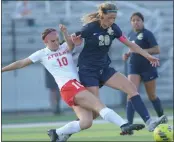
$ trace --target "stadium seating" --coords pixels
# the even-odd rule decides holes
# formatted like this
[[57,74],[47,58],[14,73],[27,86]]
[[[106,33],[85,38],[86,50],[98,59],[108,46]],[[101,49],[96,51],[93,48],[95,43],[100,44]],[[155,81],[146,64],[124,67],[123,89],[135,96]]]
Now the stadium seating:
[[[170,54],[172,50],[173,46],[173,12],[172,1],[163,1],[157,2],[145,1],[147,2],[139,1],[119,1],[115,3],[117,3],[119,10],[119,14],[117,22],[126,35],[130,30],[129,18],[132,12],[144,10],[142,11],[145,16],[145,21],[149,21],[147,20],[150,19],[148,27],[153,31],[158,24],[159,27],[155,32],[156,37],[161,49],[161,53],[160,57],[161,61],[161,66],[159,69],[160,75],[160,79],[156,82],[158,83],[157,92],[163,100],[170,100],[173,93],[173,54]],[[32,16],[35,20],[35,26],[31,27],[28,27],[25,21],[17,22],[16,27],[16,42],[18,54],[17,58],[25,57],[30,53],[42,48],[43,44],[41,41],[41,33],[44,29],[49,27],[58,28],[57,25],[60,23],[64,23],[68,28],[71,33],[79,29],[82,25],[80,18],[83,14],[91,12],[96,10],[95,5],[100,3],[96,1],[95,2],[89,1],[89,5],[87,1],[72,1],[70,4],[70,15],[67,14],[66,9],[66,2],[56,1],[50,1],[50,14],[45,12],[45,1],[31,1],[32,7]],[[9,1],[6,3],[2,3],[2,64],[8,63],[12,61],[12,39],[11,16],[15,10],[15,1]],[[121,59],[121,54],[127,50],[122,44],[118,42],[114,42],[111,48],[110,56],[113,61],[113,65],[118,71],[124,72],[124,65]],[[157,17],[152,17],[155,11],[159,12]],[[145,93],[143,87],[141,89],[141,93]],[[154,21],[161,21],[160,25]]]

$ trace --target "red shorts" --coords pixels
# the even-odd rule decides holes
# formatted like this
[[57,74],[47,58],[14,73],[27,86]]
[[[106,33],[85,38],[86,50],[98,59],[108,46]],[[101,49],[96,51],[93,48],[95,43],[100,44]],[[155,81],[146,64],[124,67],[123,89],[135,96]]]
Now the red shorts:
[[75,105],[74,100],[75,95],[80,92],[84,90],[86,90],[86,88],[79,82],[75,79],[73,80],[68,81],[63,87],[62,87],[60,92],[61,94],[62,99],[70,106],[71,106]]

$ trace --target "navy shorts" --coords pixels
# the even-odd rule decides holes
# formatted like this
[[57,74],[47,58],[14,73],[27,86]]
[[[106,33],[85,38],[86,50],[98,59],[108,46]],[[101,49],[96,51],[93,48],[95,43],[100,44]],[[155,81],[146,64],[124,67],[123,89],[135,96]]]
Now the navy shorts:
[[108,67],[101,69],[93,69],[85,67],[81,67],[83,68],[79,68],[79,73],[78,71],[79,75],[80,81],[82,84],[83,85],[86,87],[96,86],[100,86],[100,87],[113,75],[117,72],[114,68]]
[[128,75],[133,74],[140,75],[141,79],[143,82],[147,82],[155,79],[158,78],[158,73],[157,68],[153,67],[146,69],[148,68],[144,69],[140,67],[138,68],[132,65],[133,64],[128,64]]

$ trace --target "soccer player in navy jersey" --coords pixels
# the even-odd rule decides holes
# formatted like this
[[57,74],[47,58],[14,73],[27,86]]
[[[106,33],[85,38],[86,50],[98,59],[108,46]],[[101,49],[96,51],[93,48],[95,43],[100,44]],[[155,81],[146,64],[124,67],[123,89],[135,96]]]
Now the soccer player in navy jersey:
[[[151,101],[156,112],[159,118],[160,117],[164,115],[164,114],[162,106],[160,100],[156,95],[156,79],[158,76],[157,68],[152,66],[149,61],[144,57],[134,52],[129,51],[129,52],[124,54],[122,59],[126,60],[130,58],[128,65],[128,79],[134,83],[137,88],[138,89],[140,85],[141,81],[143,81],[149,100]],[[160,50],[157,42],[152,32],[148,30],[144,27],[144,17],[141,13],[137,12],[133,13],[130,19],[132,27],[132,30],[128,35],[129,40],[135,43],[140,46],[143,50],[147,51],[148,53],[152,55],[159,54]],[[132,124],[135,110],[134,109],[130,99],[128,95],[127,108],[127,118],[130,124]],[[166,124],[167,120],[167,118],[165,122]]]
[[76,41],[80,36],[81,40],[84,40],[84,47],[82,51],[79,56],[78,63],[79,71],[79,75],[81,83],[90,91],[97,96],[99,95],[99,84],[101,81],[105,85],[113,88],[118,89],[124,92],[128,95],[133,106],[138,113],[147,125],[149,131],[153,131],[156,126],[163,122],[166,117],[164,115],[156,120],[151,120],[149,113],[142,100],[140,96],[135,85],[130,81],[125,76],[109,66],[111,61],[108,55],[108,52],[113,40],[116,38],[131,49],[133,51],[145,57],[149,61],[152,66],[158,66],[159,62],[158,58],[154,57],[144,50],[140,48],[137,44],[133,43],[126,38],[117,24],[114,23],[116,19],[118,9],[114,4],[110,3],[102,3],[99,7],[97,12],[84,16],[82,19],[84,23],[83,29],[79,31],[72,35],[72,41]]

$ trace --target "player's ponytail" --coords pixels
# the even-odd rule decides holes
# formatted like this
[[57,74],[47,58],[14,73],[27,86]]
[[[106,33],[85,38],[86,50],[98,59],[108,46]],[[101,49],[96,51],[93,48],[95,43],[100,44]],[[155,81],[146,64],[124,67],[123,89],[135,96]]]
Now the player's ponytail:
[[97,12],[89,14],[88,14],[82,17],[81,20],[83,23],[84,24],[90,23],[96,21],[100,20],[99,19],[99,13]]
[[115,4],[106,2],[101,4],[98,6],[98,11],[90,14],[84,15],[81,19],[81,20],[83,23],[83,25],[96,21],[99,21],[101,18],[102,20],[103,14],[111,13],[112,12],[117,13],[117,9],[118,10]]

